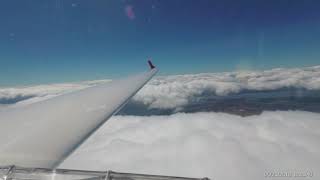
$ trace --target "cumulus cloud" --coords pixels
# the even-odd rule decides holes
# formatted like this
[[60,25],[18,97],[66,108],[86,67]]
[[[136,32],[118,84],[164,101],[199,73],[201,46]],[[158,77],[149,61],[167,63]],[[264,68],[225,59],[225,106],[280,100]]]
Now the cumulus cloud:
[[187,75],[165,76],[156,78],[143,88],[133,99],[137,101],[142,102],[152,108],[174,108],[183,106],[187,104],[195,97],[199,96],[204,93],[212,93],[218,96],[224,96],[247,90],[251,91],[274,90],[284,88],[301,88],[309,90],[320,90],[320,66],[314,66],[314,67],[286,69],[275,69],[263,71],[230,72],[220,73],[191,74]]
[[[162,76],[156,77],[152,80],[134,96],[133,101],[144,105],[149,108],[168,109],[173,108],[177,109],[182,108],[195,99],[204,94],[209,94],[217,96],[226,96],[232,94],[240,93],[244,91],[270,91],[285,88],[291,88],[311,90],[320,90],[320,66],[312,66],[314,67],[285,69],[275,69],[263,71],[242,71],[218,73],[208,73],[184,75]],[[72,91],[84,88],[105,82],[105,80],[100,81],[84,82],[79,83],[59,84],[37,86],[17,88],[4,88],[0,89],[0,104],[5,104],[1,102],[20,102],[17,104],[27,104],[38,101]]]
[[116,116],[112,118],[62,165],[62,167],[83,169],[102,170],[110,169],[119,171],[141,173],[161,174],[181,176],[202,177],[206,176],[213,179],[236,180],[248,180],[265,179],[265,172],[313,172],[313,178],[318,179],[320,175],[320,151],[320,133],[318,129],[320,125],[320,114],[298,111],[277,111],[275,112],[266,112],[256,116],[243,117],[221,113],[198,113],[188,114],[180,113],[168,116]]
[[[62,167],[97,170],[113,169],[117,171],[199,177],[207,176],[214,179],[236,179],[240,180],[263,179],[266,172],[304,172],[313,171],[315,179],[319,179],[320,145],[319,137],[320,114],[300,111],[274,111],[246,117],[242,117],[223,113],[207,112],[187,114],[181,113],[165,116],[114,116],[107,123],[64,163]],[[285,88],[291,88],[311,90],[320,90],[320,66],[289,69],[275,69],[263,71],[229,72],[166,76],[157,77],[151,80],[132,100],[151,109],[181,108],[205,94],[211,94],[222,97],[247,91],[270,91]],[[9,88],[0,88],[0,110],[9,107],[22,106],[70,92],[103,83],[109,80],[96,81]]]
[[4,88],[0,88],[0,104],[12,104],[16,103],[17,106],[29,104],[47,99],[60,95],[74,91],[97,85],[106,82],[111,81],[109,80],[97,80],[93,81],[87,81],[76,83],[66,83],[54,84],[42,85],[28,86],[18,87]]

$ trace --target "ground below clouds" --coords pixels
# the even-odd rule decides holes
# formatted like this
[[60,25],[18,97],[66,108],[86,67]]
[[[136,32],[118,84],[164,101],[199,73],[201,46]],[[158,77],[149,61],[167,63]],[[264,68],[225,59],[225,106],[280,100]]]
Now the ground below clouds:
[[[213,179],[230,180],[252,180],[265,179],[265,173],[288,173],[292,172],[305,173],[312,171],[315,179],[320,179],[320,130],[320,66],[285,69],[274,69],[262,71],[251,71],[164,76],[156,77],[140,90],[118,115],[113,117],[62,165],[66,168],[75,168],[91,170],[111,170],[128,172],[197,177],[208,177]],[[31,104],[74,91],[105,83],[109,80],[6,88],[0,88],[0,111],[5,111],[9,108],[22,108]],[[297,179],[312,179],[310,178],[293,178]],[[290,178],[280,178],[285,180]]]

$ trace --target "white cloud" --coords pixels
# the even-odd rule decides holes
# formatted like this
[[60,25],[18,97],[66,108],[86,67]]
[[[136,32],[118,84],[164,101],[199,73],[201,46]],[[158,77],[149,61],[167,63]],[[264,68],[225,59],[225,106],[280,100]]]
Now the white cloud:
[[142,102],[152,108],[177,108],[185,105],[195,97],[207,92],[215,94],[219,96],[224,96],[233,93],[237,93],[246,90],[254,90],[258,91],[263,90],[274,90],[282,88],[304,88],[308,90],[320,90],[320,66],[313,66],[315,67],[288,69],[275,69],[264,71],[229,72],[221,73],[212,73],[200,74],[182,75],[159,77],[153,80],[142,89],[133,99],[137,101]]
[[[161,174],[200,177],[207,176],[214,179],[236,179],[240,180],[263,179],[265,172],[293,172],[310,170],[314,172],[314,179],[319,179],[320,145],[320,114],[297,111],[281,112],[265,112],[260,115],[243,117],[221,113],[203,113],[185,114],[181,113],[168,116],[117,116],[113,117],[71,157],[65,162],[64,167],[98,170],[104,170],[108,169],[141,173]],[[315,67],[288,69],[275,69],[264,71],[230,72],[168,76],[156,77],[149,83],[134,97],[134,101],[145,104],[150,108],[180,108],[204,93],[208,93],[223,96],[247,90],[259,91],[264,90],[274,90],[282,88],[304,88],[310,90],[320,90],[320,65]],[[0,88],[0,100],[18,100],[14,105],[0,105],[0,110],[7,107],[22,106],[73,91],[96,85],[109,80],[46,85],[13,88]]]
[[[138,93],[133,99],[134,101],[145,104],[150,108],[170,109],[173,108],[178,109],[186,105],[196,97],[200,96],[204,93],[209,93],[221,96],[225,96],[234,93],[238,93],[245,90],[261,91],[262,90],[274,90],[282,88],[303,88],[309,90],[320,90],[320,66],[312,66],[314,67],[285,69],[275,69],[263,71],[245,71],[218,73],[210,73],[183,75],[165,76],[160,76],[156,77],[152,80],[142,89]],[[102,80],[98,81],[90,81],[78,83],[72,83],[45,85],[16,88],[4,88],[0,89],[0,99],[13,99],[23,97],[28,97],[27,100],[19,101],[18,105],[23,105],[35,102],[59,95],[68,92],[84,88],[108,81],[109,80]]]
[[14,106],[17,106],[29,104],[40,101],[67,93],[77,90],[83,89],[89,87],[106,82],[111,81],[109,80],[96,80],[94,81],[87,81],[76,83],[71,83],[51,84],[45,85],[25,86],[21,87],[3,88],[0,89],[0,100],[4,101],[7,100],[13,100],[17,99],[17,104]]
[[112,118],[65,162],[62,167],[83,169],[102,170],[110,169],[117,171],[158,174],[197,177],[208,177],[214,179],[235,180],[249,180],[264,179],[264,172],[300,172],[313,171],[315,180],[320,178],[320,140],[320,114],[298,111],[280,112],[265,112],[257,116],[243,117],[221,113],[213,113],[176,114],[168,116],[151,116],[147,117],[131,116],[116,116]]

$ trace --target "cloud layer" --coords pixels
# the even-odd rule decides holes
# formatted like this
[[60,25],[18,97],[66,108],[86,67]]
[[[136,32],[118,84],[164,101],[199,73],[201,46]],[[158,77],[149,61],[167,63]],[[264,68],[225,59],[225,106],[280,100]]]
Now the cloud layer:
[[[102,170],[111,169],[117,171],[199,177],[207,176],[214,179],[227,179],[252,180],[265,178],[265,172],[297,172],[306,173],[312,171],[315,179],[319,179],[320,145],[320,114],[298,111],[270,111],[257,115],[243,117],[222,113],[202,112],[186,114],[182,113],[158,116],[114,116],[70,158],[65,163],[62,167],[83,169]],[[143,112],[150,112],[155,109],[177,109],[185,107],[200,99],[208,99],[207,95],[225,98],[251,91],[258,92],[269,92],[282,89],[302,89],[320,92],[320,66],[303,68],[287,69],[275,69],[264,71],[230,72],[168,76],[156,77],[145,86],[131,101],[139,105],[133,108],[144,106]],[[0,111],[8,107],[22,106],[70,92],[103,83],[109,80],[62,84],[43,85],[26,87],[6,88],[0,88]],[[315,107],[318,100],[311,97],[310,106]],[[243,107],[242,101],[235,101],[240,104],[234,108]],[[208,104],[203,104],[204,108],[208,108]]]
[[[247,91],[269,91],[286,88],[313,90],[320,90],[320,66],[312,66],[314,67],[286,69],[275,69],[263,71],[256,71],[215,73],[195,74],[185,75],[163,76],[157,77],[152,80],[142,89],[138,93],[133,99],[134,102],[142,104],[150,109],[154,108],[163,109],[177,109],[182,108],[198,98],[205,95],[224,96],[235,94]],[[4,88],[0,89],[0,104],[7,104],[17,102],[22,105],[31,103],[52,97],[72,91],[96,85],[96,84],[103,83],[108,80],[62,84],[42,85],[38,86],[14,88]]]
[[87,81],[76,83],[70,83],[52,84],[44,85],[26,86],[20,87],[4,88],[0,88],[0,104],[12,104],[16,103],[17,106],[29,104],[40,101],[67,93],[78,90],[93,86],[99,84],[110,81],[111,80],[97,80],[93,81]]
[[206,176],[213,179],[236,180],[248,180],[265,179],[265,172],[313,172],[314,179],[318,179],[320,175],[320,151],[320,134],[319,130],[320,124],[320,114],[297,111],[275,112],[266,112],[257,116],[243,117],[221,113],[208,113],[176,114],[168,116],[116,116],[111,119],[63,164],[63,167],[84,169],[101,170],[109,169],[128,172],[160,174],[181,176],[202,177]]
[[309,90],[320,90],[320,66],[313,66],[315,67],[288,69],[275,69],[264,71],[229,72],[223,73],[215,73],[199,74],[183,75],[160,77],[157,78],[152,81],[139,92],[134,98],[134,100],[147,104],[151,108],[175,108],[183,106],[187,104],[196,97],[200,96],[205,93],[211,93],[220,96],[224,96],[245,91],[259,91],[274,90],[284,88],[301,88]]

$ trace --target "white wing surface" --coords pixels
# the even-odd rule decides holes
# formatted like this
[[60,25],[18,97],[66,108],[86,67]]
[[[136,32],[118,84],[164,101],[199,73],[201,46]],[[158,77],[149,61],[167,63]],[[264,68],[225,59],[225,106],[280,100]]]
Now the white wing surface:
[[115,81],[67,94],[19,108],[11,109],[0,114],[0,165],[12,165],[32,167],[55,168],[93,133],[115,113],[141,88],[155,75],[157,69],[152,66],[150,71],[124,79]]

